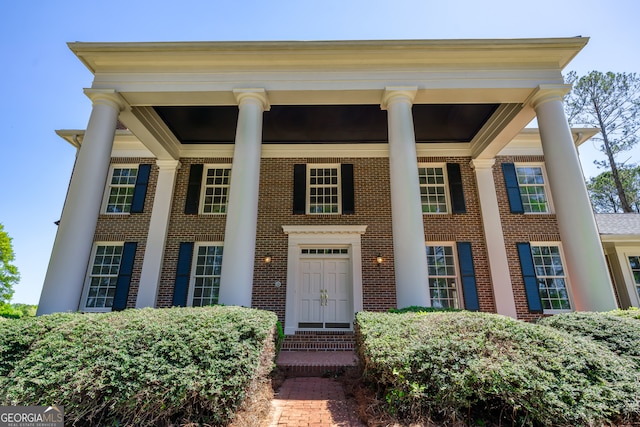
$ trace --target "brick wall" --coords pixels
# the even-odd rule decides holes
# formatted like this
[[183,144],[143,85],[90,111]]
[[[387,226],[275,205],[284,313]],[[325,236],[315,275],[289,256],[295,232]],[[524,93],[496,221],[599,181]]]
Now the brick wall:
[[135,307],[146,243],[158,175],[158,169],[155,163],[155,159],[147,158],[111,158],[111,164],[152,164],[148,183],[143,212],[136,214],[100,214],[98,220],[93,242],[137,242],[137,247],[129,292],[127,302],[127,308]]
[[459,163],[462,178],[466,209],[466,213],[460,214],[427,214],[423,215],[425,238],[426,242],[471,242],[478,294],[481,311],[492,312],[496,311],[484,237],[484,232],[476,182],[475,173],[470,166],[471,157],[420,157],[418,163]]
[[544,158],[540,156],[502,156],[497,158],[493,171],[507,254],[518,318],[524,320],[533,321],[542,315],[529,313],[528,309],[517,249],[516,243],[533,241],[538,242],[560,242],[560,236],[555,214],[514,214],[510,212],[501,164],[508,162],[543,162]]
[[[282,230],[282,225],[368,225],[367,231],[362,237],[363,298],[365,310],[384,311],[396,306],[388,158],[268,158],[261,161],[256,247],[252,306],[274,311],[284,323],[287,281],[287,237]],[[469,157],[420,157],[419,163],[459,163],[461,171],[467,212],[463,214],[432,214],[423,216],[426,242],[471,242],[481,311],[496,312],[474,171],[470,167]],[[183,158],[177,174],[157,303],[157,307],[169,307],[172,302],[179,244],[183,242],[224,242],[226,215],[186,215],[184,211],[190,164],[231,164],[231,158]],[[349,163],[354,165],[355,213],[351,215],[293,215],[293,166],[305,163]],[[516,246],[517,242],[560,240],[556,219],[554,214],[520,215],[510,213],[501,167],[502,162],[541,162],[542,156],[499,157],[493,170],[518,316],[522,320],[533,320],[539,316],[528,313]],[[110,163],[150,163],[152,166],[144,213],[127,215],[100,215],[94,241],[136,241],[138,245],[128,302],[128,308],[135,305],[151,211],[158,173],[153,159],[115,158]],[[385,260],[379,268],[374,260],[379,253]],[[268,253],[273,261],[267,266],[262,260]],[[273,285],[279,280],[283,285],[277,288]]]

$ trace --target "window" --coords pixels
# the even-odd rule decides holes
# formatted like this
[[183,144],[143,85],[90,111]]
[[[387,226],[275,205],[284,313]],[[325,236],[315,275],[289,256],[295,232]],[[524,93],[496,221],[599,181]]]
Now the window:
[[525,213],[550,213],[549,202],[546,195],[545,182],[546,182],[542,166],[526,165],[518,165],[515,167],[520,194],[523,207]]
[[636,289],[639,299],[640,297],[640,256],[630,256],[628,257]]
[[568,293],[565,273],[560,248],[559,246],[550,244],[535,244],[531,243],[531,251],[533,260],[540,298],[542,303],[543,310],[570,310],[571,306]]
[[222,244],[199,244],[196,249],[194,260],[191,291],[189,298],[192,306],[204,306],[217,304],[219,293],[221,268],[223,249]]
[[313,214],[337,214],[341,212],[340,199],[340,169],[339,165],[311,165],[307,168],[308,178],[307,176],[308,188],[308,213]]
[[206,214],[223,214],[227,212],[227,208],[229,192],[231,169],[226,165],[207,168],[203,178],[202,191],[201,213]]
[[134,166],[115,166],[111,168],[108,188],[106,192],[105,208],[103,212],[112,214],[129,213],[131,210],[131,206],[134,194],[135,186],[138,173],[138,165]]
[[419,166],[419,175],[422,209],[422,213],[447,213],[448,209],[447,190],[445,168],[441,166]]
[[116,286],[122,258],[123,248],[123,244],[96,244],[92,264],[89,271],[87,288],[83,299],[85,302],[84,307],[90,311],[104,311],[102,309],[109,309],[112,307],[116,291]]
[[457,308],[459,304],[457,286],[457,276],[454,250],[452,245],[428,245],[426,248],[428,272],[428,280],[431,304],[433,307],[446,308]]

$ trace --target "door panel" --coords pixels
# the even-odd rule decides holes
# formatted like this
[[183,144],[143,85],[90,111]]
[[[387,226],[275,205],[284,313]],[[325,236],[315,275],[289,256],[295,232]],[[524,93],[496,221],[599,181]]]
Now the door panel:
[[321,303],[322,276],[323,265],[322,260],[303,260],[301,265],[302,271],[302,279],[299,302],[299,322],[310,323],[315,323],[322,322]]
[[350,263],[349,259],[339,258],[334,259],[329,258],[325,259],[301,259],[302,280],[299,298],[298,324],[300,328],[336,328],[341,329],[350,328],[353,317],[353,309],[350,270]]

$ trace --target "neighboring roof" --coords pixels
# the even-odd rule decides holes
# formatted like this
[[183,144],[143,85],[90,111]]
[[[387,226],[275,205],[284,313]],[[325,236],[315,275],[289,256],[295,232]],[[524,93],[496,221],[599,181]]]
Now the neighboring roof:
[[[616,240],[616,238],[626,237],[628,238],[634,236],[640,241],[640,214],[629,213],[621,214],[617,213],[615,214],[596,214],[595,216],[599,231],[604,241],[605,240]],[[610,236],[610,238],[608,239],[604,236]]]

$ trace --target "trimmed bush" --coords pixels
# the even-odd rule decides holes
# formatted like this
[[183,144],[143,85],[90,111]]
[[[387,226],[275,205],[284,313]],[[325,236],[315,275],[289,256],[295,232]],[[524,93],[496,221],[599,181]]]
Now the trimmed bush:
[[616,310],[609,312],[612,314],[617,316],[629,318],[637,320],[640,320],[640,309],[636,307],[631,307],[625,310]]
[[633,312],[628,316],[623,310],[609,313],[575,312],[551,316],[540,320],[540,324],[563,330],[571,334],[577,334],[591,339],[607,347],[612,351],[632,362],[640,372],[640,324],[637,319],[633,317]]
[[362,312],[357,314],[357,335],[364,377],[373,383],[386,403],[387,410],[406,422],[422,422],[429,420],[444,422],[508,422],[520,425],[587,425],[640,419],[640,385],[638,371],[608,349],[590,340],[548,327],[519,321],[493,314],[464,312],[456,313],[408,313],[404,315]]
[[414,306],[405,307],[400,309],[395,308],[389,309],[389,312],[399,314],[408,313],[412,312],[413,313],[442,312],[459,312],[463,310],[452,308],[438,308],[434,307]]
[[[215,306],[203,308],[146,309],[100,314],[60,314],[0,322],[0,397],[2,405],[64,405],[66,422],[72,425],[165,425],[187,421],[217,425],[228,425],[241,404],[247,391],[260,374],[266,376],[273,363],[273,335],[277,319],[274,313],[244,308]],[[270,352],[270,357],[264,358],[265,348]],[[259,366],[268,360],[266,369]]]

